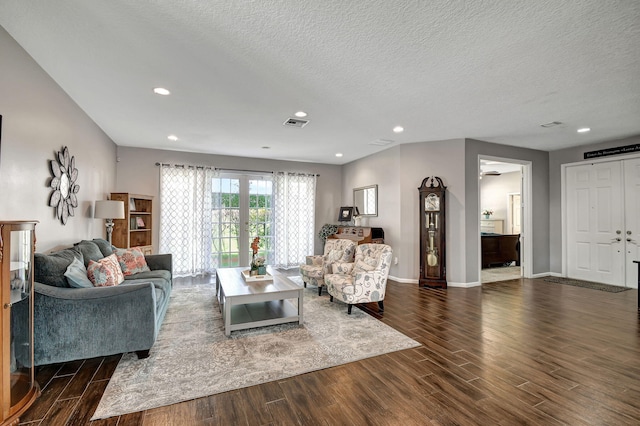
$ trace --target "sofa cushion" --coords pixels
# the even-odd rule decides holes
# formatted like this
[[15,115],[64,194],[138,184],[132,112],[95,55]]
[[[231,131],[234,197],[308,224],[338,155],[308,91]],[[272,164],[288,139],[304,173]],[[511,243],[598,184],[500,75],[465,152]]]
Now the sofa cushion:
[[135,247],[128,249],[124,249],[116,248],[115,253],[116,255],[124,276],[127,276],[141,272],[145,272],[150,271],[145,259],[145,256],[139,248]]
[[87,268],[90,261],[97,261],[105,257],[99,247],[95,242],[86,240],[82,240],[81,242],[74,244],[74,247],[82,253],[84,259],[84,263]]
[[124,277],[118,261],[116,255],[112,254],[97,261],[90,260],[89,265],[87,269],[89,278],[95,287],[104,286],[114,286],[124,282]]
[[125,280],[142,280],[149,281],[154,278],[161,278],[167,281],[167,282],[171,282],[171,272],[166,270],[149,270],[151,271],[141,272],[127,276],[125,276]]
[[40,283],[57,287],[64,287],[68,288],[69,284],[64,275],[69,266],[75,258],[83,261],[83,253],[75,249],[66,249],[50,254],[34,253],[34,280]]
[[111,243],[110,243],[106,240],[99,238],[94,238],[92,241],[96,244],[103,255],[105,257],[110,255],[114,252],[114,248]]
[[87,274],[87,270],[84,265],[84,262],[77,258],[74,258],[71,264],[67,268],[66,272],[64,274],[70,287],[77,288],[89,288],[94,287],[92,283],[89,279]]
[[156,297],[156,309],[158,312],[166,302],[166,298],[170,297],[171,291],[171,282],[166,280],[163,278],[151,278],[149,279],[128,279],[124,281],[121,285],[130,285],[134,284],[147,283],[151,282],[154,286],[154,290]]

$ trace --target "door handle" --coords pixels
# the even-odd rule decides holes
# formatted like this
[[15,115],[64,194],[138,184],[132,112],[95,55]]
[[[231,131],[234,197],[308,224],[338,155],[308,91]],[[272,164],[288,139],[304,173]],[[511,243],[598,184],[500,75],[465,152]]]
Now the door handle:
[[621,240],[621,238],[617,237],[619,238],[616,238],[612,239],[612,242],[620,242]]
[[629,242],[635,243],[635,242],[634,240],[630,238],[626,238],[626,241]]

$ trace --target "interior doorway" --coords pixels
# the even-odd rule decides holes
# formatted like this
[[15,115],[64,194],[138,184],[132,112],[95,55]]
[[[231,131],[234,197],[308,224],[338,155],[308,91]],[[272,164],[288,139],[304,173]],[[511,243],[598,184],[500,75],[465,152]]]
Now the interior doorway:
[[526,200],[529,195],[525,182],[525,172],[528,172],[528,164],[515,160],[480,157],[479,162],[479,205],[478,212],[480,219],[480,283],[486,283],[520,278],[525,275],[525,235],[527,228],[524,221]]

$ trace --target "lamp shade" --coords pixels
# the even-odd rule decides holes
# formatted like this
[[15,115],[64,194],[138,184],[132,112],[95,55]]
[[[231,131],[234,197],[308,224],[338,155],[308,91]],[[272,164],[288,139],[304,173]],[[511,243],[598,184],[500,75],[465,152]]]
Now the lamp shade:
[[108,200],[99,200],[95,201],[94,218],[109,219],[125,219],[124,201]]

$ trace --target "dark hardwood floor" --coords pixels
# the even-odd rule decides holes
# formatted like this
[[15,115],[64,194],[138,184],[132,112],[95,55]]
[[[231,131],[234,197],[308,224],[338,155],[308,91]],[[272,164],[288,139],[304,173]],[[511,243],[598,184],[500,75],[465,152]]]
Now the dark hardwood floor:
[[383,315],[378,314],[375,303],[362,308],[382,321],[420,342],[422,346],[286,379],[160,408],[94,422],[88,422],[121,356],[113,356],[38,368],[37,379],[43,390],[42,395],[20,421],[28,425],[287,425],[506,425],[525,424],[548,425],[640,425],[640,340],[637,290],[613,293],[548,283],[541,279],[520,279],[486,284],[476,288],[420,289],[415,285],[389,282]]

